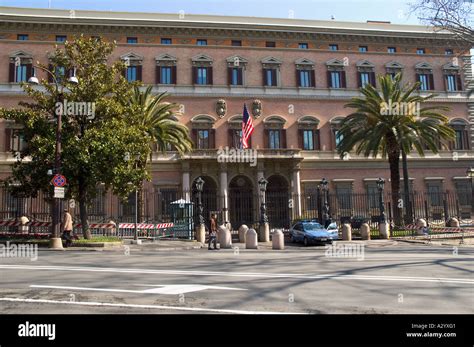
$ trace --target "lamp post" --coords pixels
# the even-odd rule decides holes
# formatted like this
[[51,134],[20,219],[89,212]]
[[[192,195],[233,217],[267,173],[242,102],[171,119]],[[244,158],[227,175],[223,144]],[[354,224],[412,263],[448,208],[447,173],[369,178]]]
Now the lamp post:
[[199,176],[195,183],[198,194],[198,215],[200,227],[204,225],[205,223],[203,215],[202,196],[203,188],[205,181],[200,177]]
[[473,216],[474,214],[474,168],[472,167],[468,169],[467,168],[466,174],[467,172],[467,176],[471,179],[471,209]]
[[328,194],[329,190],[329,183],[327,179],[323,178],[320,183],[320,186],[323,193],[323,218],[322,223],[326,228],[331,222],[329,212]]
[[[60,200],[59,198],[53,198],[53,205],[52,228],[52,237],[51,239],[50,248],[62,248],[62,242],[60,236],[61,221]],[[32,76],[28,80],[28,84],[37,85],[40,83],[38,78],[36,75],[36,69],[38,68],[44,71],[51,76],[54,83],[55,84],[56,98],[57,103],[63,103],[64,97],[64,85],[60,84],[54,73],[44,67],[38,66],[33,66]],[[61,168],[61,157],[62,115],[61,111],[57,112],[53,111],[53,118],[56,113],[57,119],[55,154],[55,161],[54,174],[60,174]],[[71,84],[76,84],[79,82],[76,76],[76,69],[74,69],[73,74],[67,81]],[[56,110],[59,109],[55,107]]]
[[382,178],[378,178],[377,182],[376,180],[378,190],[379,192],[379,202],[380,214],[380,218],[379,222],[382,223],[386,223],[386,219],[384,201],[384,196],[383,196],[385,180]]
[[260,192],[261,192],[260,218],[259,233],[259,242],[270,242],[270,232],[267,213],[266,212],[266,193],[268,182],[264,177],[261,177],[258,182]]

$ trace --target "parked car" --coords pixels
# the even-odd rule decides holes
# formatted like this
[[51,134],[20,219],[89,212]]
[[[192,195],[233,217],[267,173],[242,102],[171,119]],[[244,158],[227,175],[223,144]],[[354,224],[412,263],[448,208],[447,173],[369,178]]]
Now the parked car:
[[306,246],[312,244],[321,243],[326,244],[324,243],[332,244],[333,241],[338,239],[338,229],[336,223],[330,224],[327,229],[322,226],[319,222],[315,221],[301,221],[294,224],[290,229],[290,238],[291,242],[302,242]]

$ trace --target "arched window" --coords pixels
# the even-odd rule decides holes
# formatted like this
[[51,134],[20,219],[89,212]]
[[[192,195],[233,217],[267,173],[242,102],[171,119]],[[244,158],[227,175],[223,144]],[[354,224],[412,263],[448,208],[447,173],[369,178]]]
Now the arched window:
[[339,144],[343,137],[342,136],[339,132],[341,125],[341,123],[344,118],[344,117],[339,116],[331,119],[330,122],[332,137],[334,150],[335,150],[338,144]]
[[216,145],[215,144],[215,130],[213,127],[216,120],[212,116],[206,115],[199,115],[191,118],[192,128],[192,138],[195,145],[195,149],[214,149]]
[[466,120],[460,119],[455,119],[450,121],[450,126],[454,129],[455,133],[455,140],[450,143],[450,149],[455,150],[469,150],[470,146],[469,145],[469,137],[468,124]]
[[298,139],[299,147],[303,150],[320,150],[320,132],[318,128],[319,124],[319,120],[312,116],[305,116],[298,119]]
[[281,149],[287,147],[286,133],[286,129],[284,127],[286,120],[279,116],[269,116],[263,120],[264,126],[264,141],[266,148],[273,149]]

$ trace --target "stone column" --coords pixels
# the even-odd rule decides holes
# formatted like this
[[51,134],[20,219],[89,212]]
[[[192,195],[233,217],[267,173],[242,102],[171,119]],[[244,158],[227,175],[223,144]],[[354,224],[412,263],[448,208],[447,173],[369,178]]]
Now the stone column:
[[183,197],[186,201],[190,201],[191,199],[190,177],[190,175],[189,171],[184,171],[182,174],[182,187],[184,195]]
[[293,196],[291,197],[293,200],[293,211],[294,211],[293,215],[296,216],[302,216],[301,195],[300,173],[300,169],[298,166],[293,170],[292,181],[291,180],[292,188],[292,192]]
[[225,165],[221,165],[220,170],[220,197],[221,195],[220,202],[220,206],[221,204],[223,222],[225,223],[230,222],[229,217],[229,213],[228,208],[229,204],[228,197],[228,183],[227,168]]

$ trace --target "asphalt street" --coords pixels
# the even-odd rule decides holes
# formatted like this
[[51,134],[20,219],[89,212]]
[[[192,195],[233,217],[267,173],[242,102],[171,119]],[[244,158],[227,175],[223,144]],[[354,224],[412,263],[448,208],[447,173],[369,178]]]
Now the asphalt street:
[[0,314],[26,313],[168,313],[172,314],[201,313],[269,313],[322,314],[333,313],[354,314],[389,313],[438,314],[474,312],[474,248],[415,244],[382,240],[368,242],[356,258],[330,257],[325,247],[288,247],[285,251],[259,250],[232,249],[213,251],[198,249],[179,251],[172,250],[159,252],[139,246],[102,252],[70,250],[63,252],[40,250],[36,261],[23,258],[0,258]]

